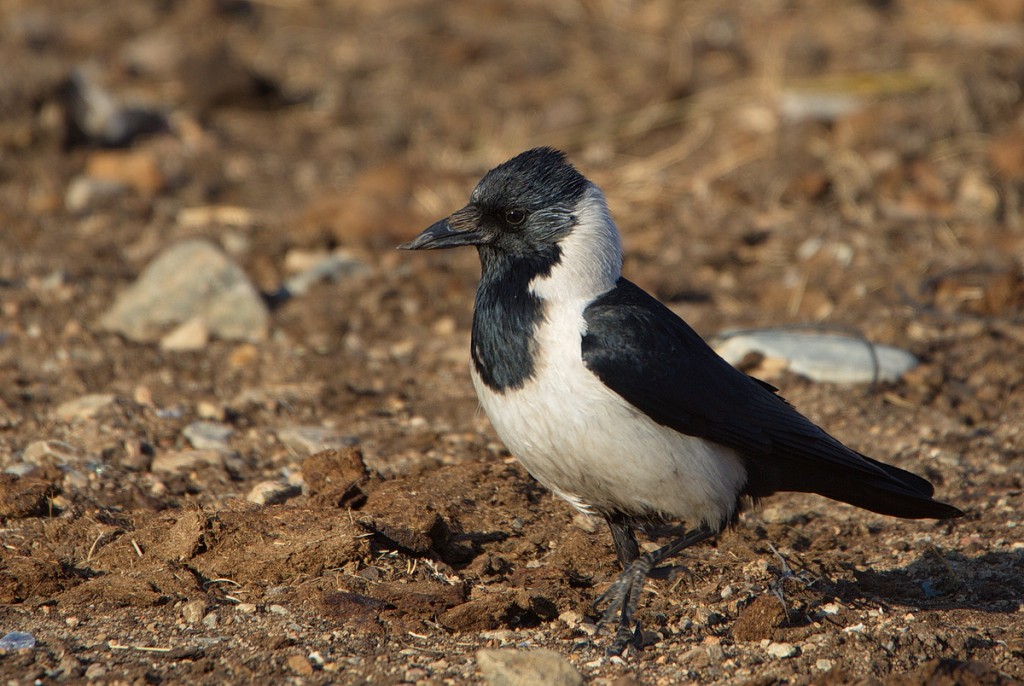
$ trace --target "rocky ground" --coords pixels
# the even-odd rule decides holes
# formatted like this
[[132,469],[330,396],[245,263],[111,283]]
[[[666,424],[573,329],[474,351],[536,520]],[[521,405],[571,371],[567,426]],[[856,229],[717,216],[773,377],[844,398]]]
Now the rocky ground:
[[[0,4],[0,495],[0,635],[0,670],[6,683],[470,683],[539,670],[563,683],[1009,683],[1024,680],[1024,221],[1024,4],[1018,0],[846,2],[715,1],[396,2],[3,0]],[[810,323],[909,350],[923,362],[896,383],[818,384],[759,360],[747,360],[794,404],[851,446],[925,475],[968,516],[954,522],[901,522],[808,496],[776,495],[651,583],[642,604],[644,650],[608,660],[590,603],[618,572],[608,534],[536,485],[504,450],[477,405],[468,376],[468,330],[477,269],[475,254],[399,254],[392,247],[461,205],[484,170],[540,143],[559,146],[605,191],[624,235],[627,273],[710,337],[726,329]]]

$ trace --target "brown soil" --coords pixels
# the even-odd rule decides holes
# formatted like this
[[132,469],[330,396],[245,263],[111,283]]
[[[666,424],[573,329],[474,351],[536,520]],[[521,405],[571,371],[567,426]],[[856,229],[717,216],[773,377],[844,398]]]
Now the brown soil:
[[[463,683],[481,679],[474,657],[479,647],[546,647],[562,653],[591,683],[1007,683],[1024,680],[1024,222],[1024,3],[1015,0],[851,2],[451,2],[418,0],[377,3],[8,0],[0,9],[0,469],[17,465],[34,441],[63,441],[79,457],[0,476],[0,631],[30,631],[37,647],[0,656],[0,673],[8,683]],[[851,446],[930,477],[941,496],[970,513],[958,522],[901,522],[809,496],[779,495],[750,512],[712,545],[698,546],[649,586],[641,610],[646,648],[623,661],[602,659],[609,632],[594,633],[592,600],[618,572],[608,534],[534,483],[500,445],[477,406],[468,375],[468,331],[477,267],[473,253],[403,254],[392,247],[461,204],[483,170],[537,143],[559,146],[605,190],[625,238],[626,272],[709,336],[724,328],[811,322],[849,329],[914,352],[925,362],[899,384],[869,389],[773,378],[790,401]],[[190,236],[223,245],[262,291],[272,293],[285,277],[285,256],[345,247],[371,266],[370,273],[325,283],[274,308],[270,338],[258,344],[214,340],[197,352],[171,352],[101,331],[96,321],[157,253]],[[67,76],[82,64],[114,96],[167,113],[170,127],[107,150],[70,125]],[[200,461],[184,472],[153,470],[153,459],[189,447],[181,430],[200,417],[230,424],[232,459]],[[284,446],[275,432],[293,426],[326,426],[358,446],[308,457]],[[282,504],[259,506],[244,499],[256,483],[290,476],[306,490]],[[68,191],[82,177],[119,183],[119,192],[75,205]],[[116,397],[92,416],[59,417],[60,404],[94,392]],[[842,107],[845,111],[797,118],[798,107]]]

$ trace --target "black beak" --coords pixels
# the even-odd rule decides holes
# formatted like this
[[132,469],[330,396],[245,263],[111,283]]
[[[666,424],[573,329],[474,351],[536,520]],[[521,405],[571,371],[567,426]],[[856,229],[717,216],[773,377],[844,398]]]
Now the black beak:
[[487,241],[487,237],[480,231],[479,222],[479,212],[473,206],[468,206],[433,224],[417,236],[413,241],[398,246],[398,249],[409,250],[434,249],[441,249],[472,245],[478,245]]

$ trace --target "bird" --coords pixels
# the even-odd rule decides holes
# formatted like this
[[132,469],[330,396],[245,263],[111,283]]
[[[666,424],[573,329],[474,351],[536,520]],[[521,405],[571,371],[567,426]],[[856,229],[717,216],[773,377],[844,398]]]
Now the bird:
[[[623,252],[620,234],[601,189],[581,174],[560,150],[540,146],[521,153],[487,172],[472,191],[467,205],[428,227],[399,249],[427,250],[474,246],[482,269],[475,299],[471,334],[471,377],[478,399],[502,442],[535,479],[580,511],[606,520],[622,573],[594,603],[605,606],[600,620],[617,625],[609,655],[640,647],[640,625],[635,620],[645,582],[652,570],[687,547],[712,538],[734,522],[743,508],[776,492],[808,492],[894,517],[946,519],[964,515],[957,507],[933,499],[933,484],[916,474],[868,457],[842,444],[783,399],[776,388],[737,369],[720,357],[681,317],[622,275]],[[681,523],[684,533],[656,550],[641,554],[635,533],[658,523]]]

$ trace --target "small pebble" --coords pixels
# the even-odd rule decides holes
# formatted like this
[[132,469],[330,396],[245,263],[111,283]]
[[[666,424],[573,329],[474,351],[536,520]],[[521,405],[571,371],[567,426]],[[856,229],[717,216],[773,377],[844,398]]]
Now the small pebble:
[[222,451],[206,449],[208,450],[190,450],[165,453],[153,459],[151,466],[152,472],[177,473],[188,472],[203,466],[223,467],[225,463],[225,455]]
[[36,465],[23,462],[19,462],[10,465],[4,469],[4,473],[11,474],[18,477],[23,477],[35,472],[38,468]]
[[205,320],[200,316],[195,316],[180,324],[160,338],[159,345],[160,349],[172,352],[185,352],[201,350],[206,347],[210,339],[210,332]]
[[294,673],[300,676],[310,676],[313,672],[313,667],[309,660],[304,655],[294,654],[287,658],[287,665]]
[[35,637],[30,633],[18,631],[12,631],[0,638],[0,650],[9,651],[14,651],[34,648],[36,644]]
[[182,434],[195,449],[201,450],[205,449],[228,450],[229,446],[228,441],[234,432],[234,428],[225,424],[207,421],[196,421],[191,423],[183,429]]
[[[315,283],[322,281],[334,281],[351,276],[369,273],[371,269],[365,262],[342,250],[318,258],[308,257],[304,270],[287,279],[283,286],[286,292],[294,296],[304,295]],[[286,266],[292,254],[286,255]]]
[[332,429],[316,426],[293,426],[279,429],[275,432],[278,439],[289,450],[302,458],[327,449],[334,449],[339,450],[356,444],[357,440],[353,437],[341,435]]
[[115,401],[116,396],[112,394],[90,394],[65,402],[58,406],[55,412],[57,419],[67,422],[90,419]]
[[139,135],[165,130],[168,125],[165,115],[155,106],[138,104],[132,105],[121,101],[116,95],[105,88],[96,67],[89,65],[73,69],[62,92],[63,103],[69,114],[74,126],[75,134],[100,147],[126,147]]
[[225,411],[223,407],[215,403],[208,401],[200,401],[196,407],[196,413],[200,418],[205,420],[222,421],[225,416]]
[[544,684],[548,686],[583,686],[583,678],[573,665],[557,652],[545,649],[527,650],[503,649],[481,649],[476,654],[477,664],[487,683],[493,686],[531,686],[535,684]]
[[86,679],[90,681],[100,679],[106,674],[106,670],[105,666],[99,663],[93,663],[86,669],[84,675]]
[[86,214],[127,191],[128,185],[113,180],[93,178],[85,175],[79,175],[71,180],[65,192],[64,204],[67,211],[73,214]]
[[799,654],[799,648],[793,644],[787,643],[771,642],[766,649],[767,653],[772,656],[781,659],[790,658]]
[[255,485],[246,497],[248,501],[261,505],[270,505],[279,504],[291,498],[301,495],[301,488],[290,484],[276,481],[264,481]]
[[206,602],[203,600],[194,600],[186,603],[182,609],[182,615],[184,620],[190,624],[195,624],[201,622],[204,617],[206,609]]
[[559,615],[558,619],[570,628],[575,627],[580,623],[581,617],[579,613],[572,610],[567,610]]
[[21,457],[25,462],[41,466],[46,462],[51,460],[58,464],[64,465],[80,461],[85,457],[83,452],[71,444],[57,440],[37,440],[26,446]]

